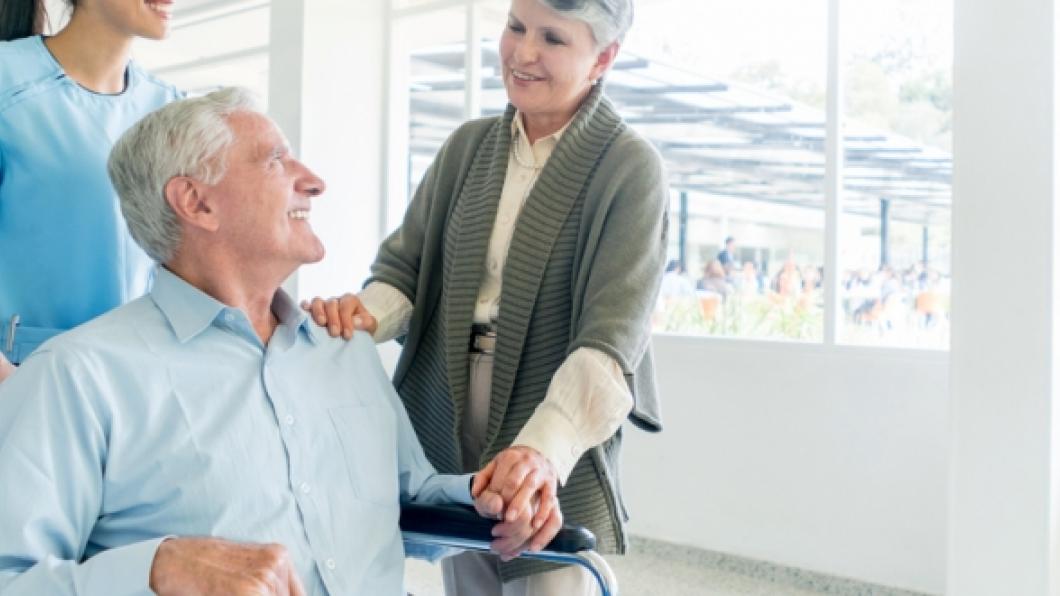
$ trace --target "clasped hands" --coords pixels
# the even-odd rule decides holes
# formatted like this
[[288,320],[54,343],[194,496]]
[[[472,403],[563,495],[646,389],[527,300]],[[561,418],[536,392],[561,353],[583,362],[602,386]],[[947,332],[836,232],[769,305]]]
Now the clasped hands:
[[553,464],[535,449],[525,446],[512,446],[498,453],[491,462],[475,475],[472,490],[476,509],[481,516],[501,520],[491,531],[495,539],[490,548],[506,561],[516,557],[523,551],[538,551],[545,547],[562,527],[562,515],[558,504],[557,491],[558,478]]

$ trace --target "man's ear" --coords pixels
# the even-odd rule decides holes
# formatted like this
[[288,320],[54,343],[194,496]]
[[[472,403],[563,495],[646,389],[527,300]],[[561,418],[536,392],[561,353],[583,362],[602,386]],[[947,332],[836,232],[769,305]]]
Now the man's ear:
[[596,62],[590,72],[590,79],[595,82],[601,78],[613,64],[621,45],[616,41],[603,48],[598,54]]
[[179,220],[191,226],[212,232],[216,231],[219,227],[219,222],[216,211],[211,205],[204,188],[200,182],[187,176],[177,176],[170,179],[164,187],[164,196]]

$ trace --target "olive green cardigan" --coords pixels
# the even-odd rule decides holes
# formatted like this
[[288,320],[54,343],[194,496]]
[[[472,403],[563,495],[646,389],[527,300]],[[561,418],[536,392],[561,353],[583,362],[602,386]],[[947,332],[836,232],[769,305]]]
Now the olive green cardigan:
[[[650,348],[650,316],[661,279],[666,249],[668,188],[659,155],[651,145],[626,126],[598,87],[591,93],[560,140],[524,204],[515,228],[503,276],[486,448],[480,465],[511,444],[543,398],[555,372],[570,353],[583,346],[610,354],[620,366],[635,400],[630,421],[646,430],[660,430],[660,416]],[[415,306],[394,380],[429,459],[441,472],[462,473],[458,425],[468,396],[468,348],[474,308],[509,157],[513,106],[502,116],[467,122],[447,139],[416,192],[401,227],[382,243],[369,281],[383,281],[404,293]],[[620,433],[583,455],[559,495],[566,521],[585,525],[596,533],[601,552],[625,552],[626,542],[618,475]],[[501,569],[506,580],[543,570],[542,564],[516,560]]]

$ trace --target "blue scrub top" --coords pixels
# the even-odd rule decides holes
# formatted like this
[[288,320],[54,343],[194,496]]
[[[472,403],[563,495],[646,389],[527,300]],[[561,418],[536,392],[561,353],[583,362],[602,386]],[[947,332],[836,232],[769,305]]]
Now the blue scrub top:
[[[153,264],[129,235],[105,167],[110,150],[122,133],[148,113],[181,96],[178,89],[156,79],[131,62],[126,69],[126,90],[112,96],[88,91],[66,75],[38,35],[10,42],[0,42],[0,348],[10,361],[19,363],[41,342],[147,292]],[[12,338],[12,319],[17,314],[20,323]]]

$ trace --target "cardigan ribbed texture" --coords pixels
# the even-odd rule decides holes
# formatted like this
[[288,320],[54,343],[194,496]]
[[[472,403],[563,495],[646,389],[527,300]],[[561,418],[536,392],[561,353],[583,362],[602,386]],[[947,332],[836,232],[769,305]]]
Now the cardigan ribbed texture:
[[[661,279],[666,247],[666,208],[668,192],[660,158],[654,148],[626,126],[598,87],[591,93],[560,140],[528,196],[517,221],[504,269],[486,445],[480,466],[511,444],[545,395],[554,373],[572,351],[582,346],[601,350],[619,362],[634,397],[633,422],[644,429],[659,430],[659,414],[650,349],[650,315]],[[468,349],[472,319],[509,157],[514,108],[510,105],[503,116],[472,121],[462,126],[446,141],[421,183],[401,227],[382,244],[369,281],[383,281],[402,291],[413,302],[414,310],[394,381],[429,459],[441,472],[462,473],[458,426],[468,397]],[[566,522],[584,525],[596,533],[600,552],[625,552],[624,515],[618,479],[621,432],[583,455],[558,495]],[[500,566],[505,581],[552,568],[548,564],[519,560]]]

